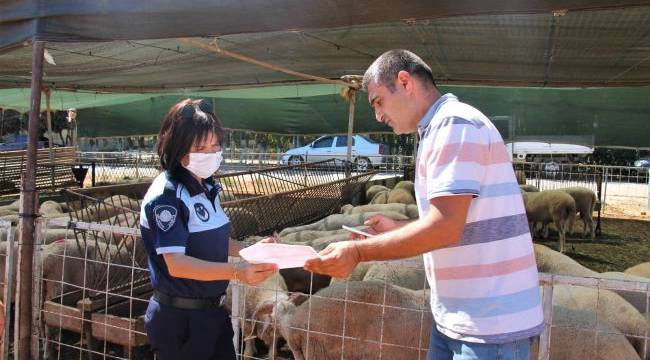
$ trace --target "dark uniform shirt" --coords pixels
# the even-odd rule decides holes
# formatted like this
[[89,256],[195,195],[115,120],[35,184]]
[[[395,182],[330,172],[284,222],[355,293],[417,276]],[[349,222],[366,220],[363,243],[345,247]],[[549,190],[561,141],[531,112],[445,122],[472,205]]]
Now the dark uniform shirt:
[[162,173],[155,179],[145,195],[141,210],[140,222],[142,237],[148,256],[149,269],[153,288],[171,296],[199,298],[217,297],[225,293],[229,281],[204,281],[174,277],[170,275],[162,253],[182,253],[189,256],[208,261],[226,263],[228,259],[228,250],[230,230],[230,222],[220,205],[218,194],[221,189],[211,178],[205,180],[207,190],[194,178],[188,170],[182,168],[173,174],[168,171]]

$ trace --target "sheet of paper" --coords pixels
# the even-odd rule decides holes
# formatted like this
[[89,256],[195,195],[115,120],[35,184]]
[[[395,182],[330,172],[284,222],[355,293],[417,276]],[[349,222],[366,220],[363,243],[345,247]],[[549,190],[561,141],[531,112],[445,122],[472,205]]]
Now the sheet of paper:
[[277,264],[280,269],[302,267],[308,259],[317,258],[318,254],[312,247],[304,245],[294,245],[271,243],[257,243],[244,249],[240,250],[239,255],[249,263],[272,263]]

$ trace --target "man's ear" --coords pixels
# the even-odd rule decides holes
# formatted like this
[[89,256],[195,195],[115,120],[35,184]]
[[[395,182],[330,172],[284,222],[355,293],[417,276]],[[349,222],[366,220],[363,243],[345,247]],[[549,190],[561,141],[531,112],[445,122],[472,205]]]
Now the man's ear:
[[396,85],[402,87],[407,90],[411,90],[408,88],[412,87],[412,80],[409,73],[404,70],[398,71]]

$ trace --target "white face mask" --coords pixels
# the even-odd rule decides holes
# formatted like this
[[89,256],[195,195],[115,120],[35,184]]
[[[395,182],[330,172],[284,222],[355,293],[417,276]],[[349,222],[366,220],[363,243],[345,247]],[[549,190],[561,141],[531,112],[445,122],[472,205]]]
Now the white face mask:
[[214,153],[189,153],[189,162],[187,166],[183,166],[189,171],[203,179],[207,178],[213,175],[218,169],[223,159],[222,154],[222,150]]

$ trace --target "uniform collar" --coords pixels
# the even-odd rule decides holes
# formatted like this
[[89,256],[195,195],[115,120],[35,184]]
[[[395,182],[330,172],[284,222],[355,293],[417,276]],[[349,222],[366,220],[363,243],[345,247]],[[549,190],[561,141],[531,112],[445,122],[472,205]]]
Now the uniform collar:
[[[180,182],[188,189],[190,196],[194,197],[195,196],[201,193],[206,193],[206,188],[192,175],[190,171],[180,165],[176,170],[170,173],[172,177]],[[213,177],[208,178],[204,179],[205,184],[209,185],[209,193],[221,191],[221,188],[215,184]]]
[[432,120],[435,114],[440,108],[444,103],[451,100],[456,101],[458,100],[456,96],[450,93],[446,93],[448,94],[443,95],[436,100],[431,106],[420,120],[418,124],[418,130],[421,136]]

